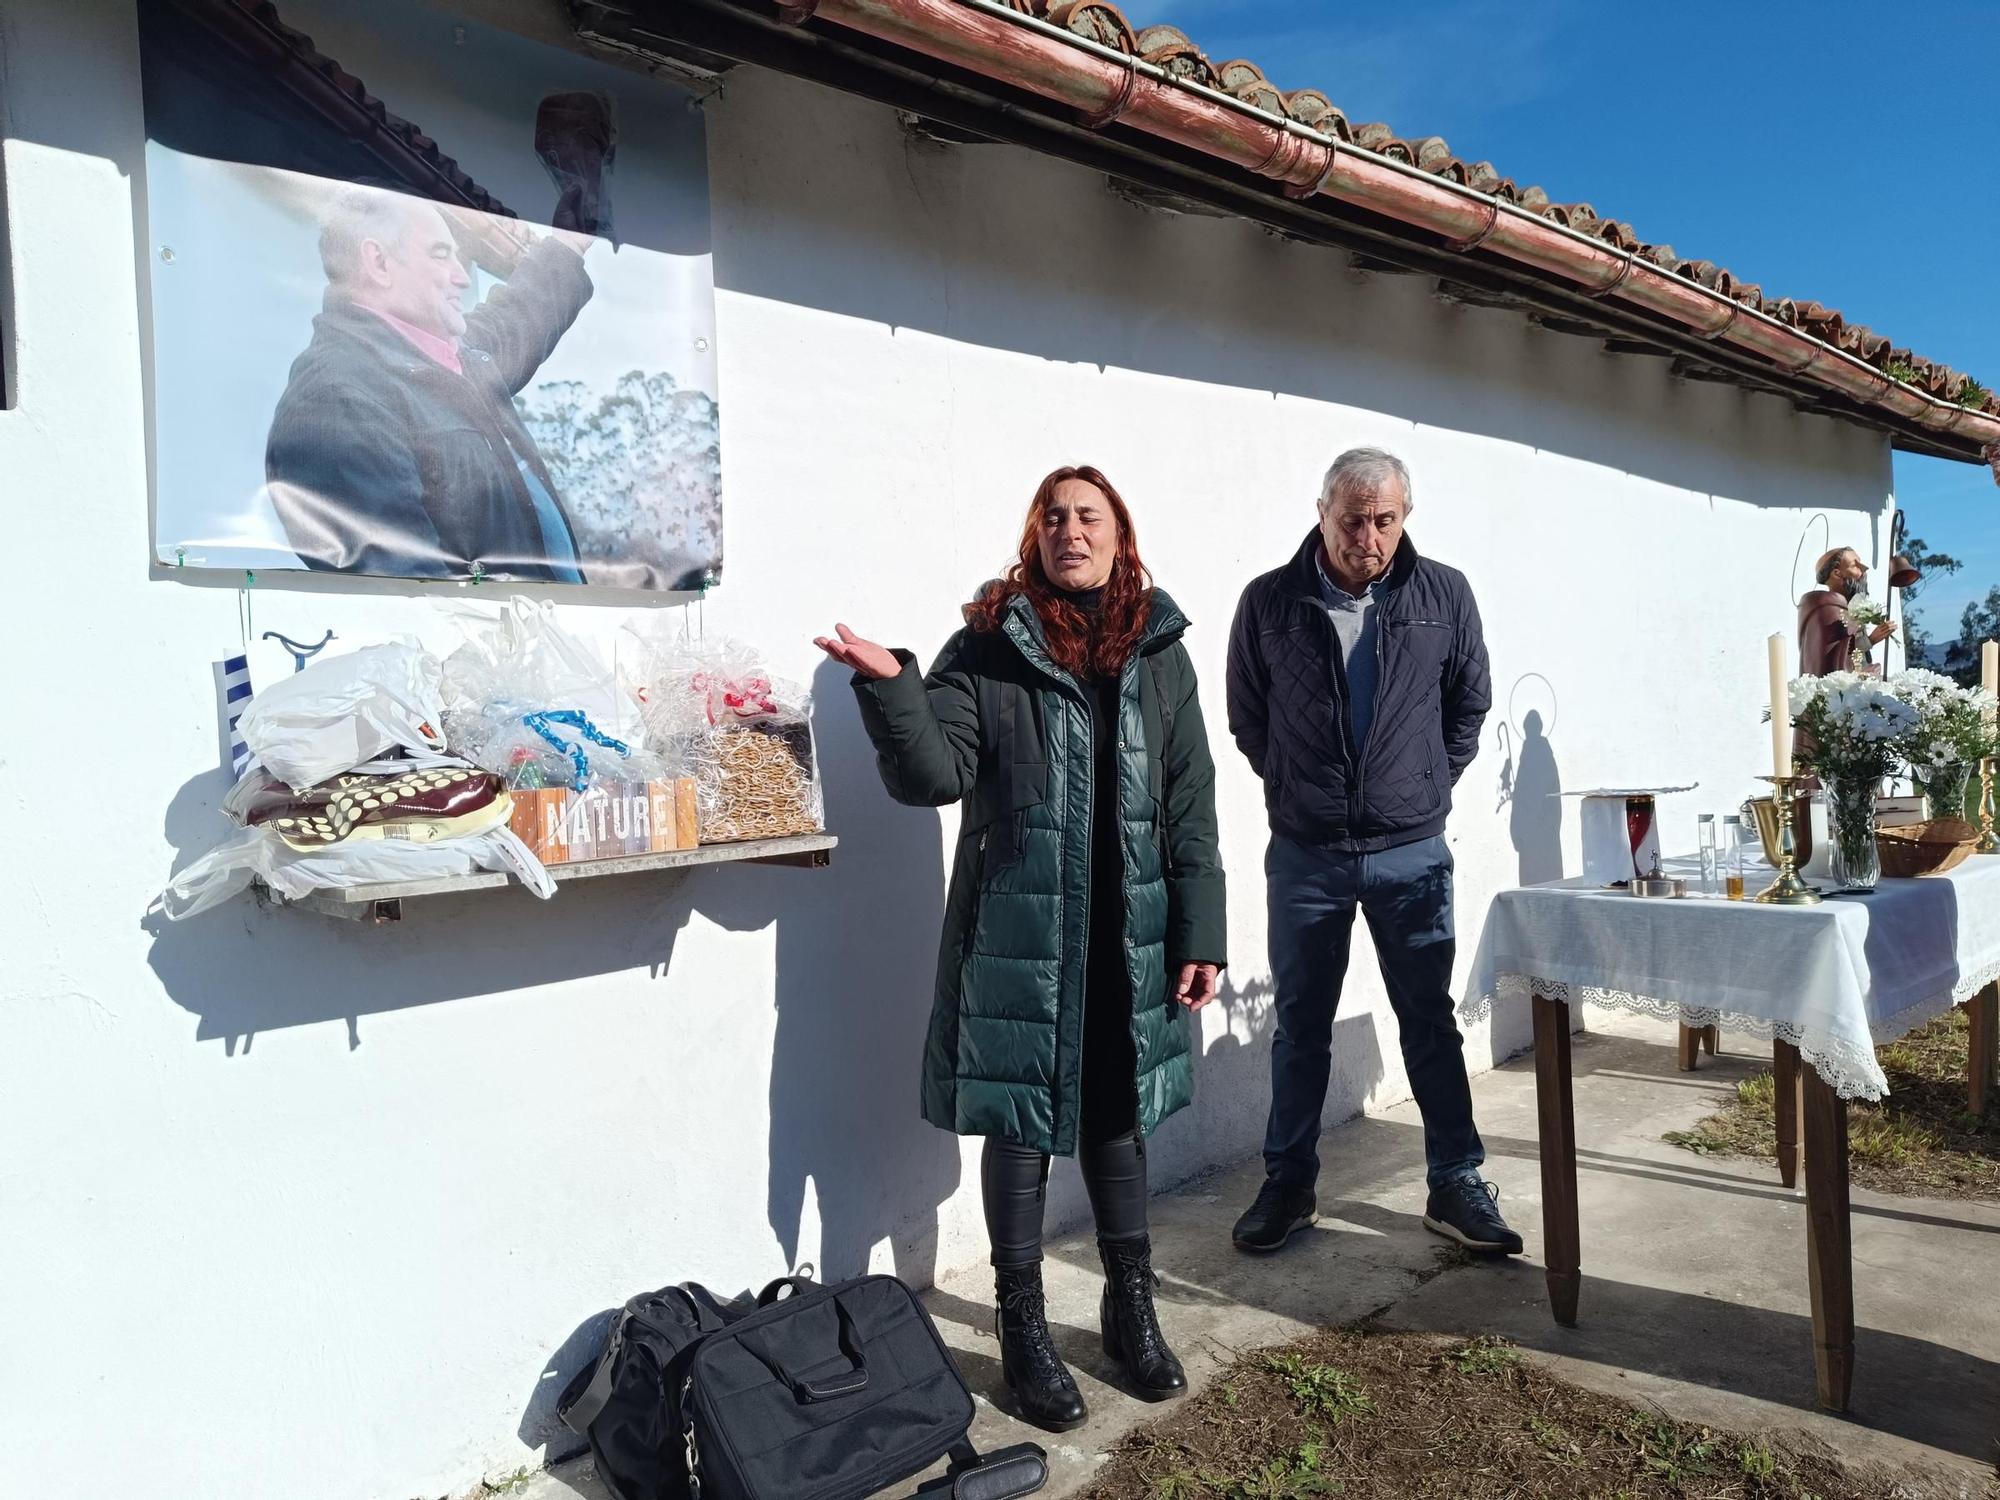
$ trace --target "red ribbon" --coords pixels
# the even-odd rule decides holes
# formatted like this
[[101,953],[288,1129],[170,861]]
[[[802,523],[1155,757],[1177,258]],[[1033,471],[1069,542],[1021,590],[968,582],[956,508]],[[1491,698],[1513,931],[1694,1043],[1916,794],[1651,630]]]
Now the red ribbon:
[[699,671],[690,678],[690,690],[705,695],[708,722],[713,725],[723,718],[752,719],[778,713],[778,707],[772,695],[772,683],[764,676],[734,679]]

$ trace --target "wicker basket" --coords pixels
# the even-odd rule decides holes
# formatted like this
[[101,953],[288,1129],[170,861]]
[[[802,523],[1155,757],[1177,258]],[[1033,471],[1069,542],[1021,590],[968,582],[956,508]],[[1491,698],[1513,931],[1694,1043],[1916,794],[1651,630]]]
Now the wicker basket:
[[1973,851],[1979,835],[1972,825],[1959,818],[1939,818],[1908,826],[1878,830],[1877,842],[1883,876],[1893,878],[1909,878],[1942,873],[1955,867]]

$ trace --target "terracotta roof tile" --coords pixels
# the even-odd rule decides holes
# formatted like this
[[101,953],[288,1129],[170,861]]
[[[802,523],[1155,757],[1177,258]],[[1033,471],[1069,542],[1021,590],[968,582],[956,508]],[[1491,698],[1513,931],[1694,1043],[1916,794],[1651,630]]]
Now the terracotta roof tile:
[[1213,63],[1187,35],[1172,25],[1153,25],[1135,31],[1116,5],[1100,0],[1006,0],[1013,9],[1049,21],[1096,42],[1139,57],[1188,82],[1203,85],[1352,144],[1509,202],[1687,277],[1750,308],[1760,310],[1938,398],[2000,415],[2000,397],[1960,372],[1920,356],[1815,301],[1767,297],[1762,288],[1709,261],[1683,259],[1671,245],[1644,242],[1629,223],[1602,217],[1590,203],[1554,203],[1540,187],[1519,185],[1487,161],[1465,162],[1439,137],[1405,137],[1383,122],[1352,125],[1327,95],[1309,87],[1285,93],[1274,86],[1255,62],[1243,59]]

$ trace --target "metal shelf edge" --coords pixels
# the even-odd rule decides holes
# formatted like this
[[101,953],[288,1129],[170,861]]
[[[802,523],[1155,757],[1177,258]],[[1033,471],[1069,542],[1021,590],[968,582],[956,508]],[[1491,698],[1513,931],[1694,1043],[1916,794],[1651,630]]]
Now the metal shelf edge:
[[[704,845],[695,848],[548,866],[549,874],[558,884],[581,879],[740,862],[819,868],[828,865],[838,837],[825,833]],[[296,899],[283,897],[258,883],[259,892],[277,905],[347,917],[364,917],[386,905],[416,898],[499,888],[518,883],[501,872],[481,871],[468,875],[418,881],[386,882],[318,890]]]

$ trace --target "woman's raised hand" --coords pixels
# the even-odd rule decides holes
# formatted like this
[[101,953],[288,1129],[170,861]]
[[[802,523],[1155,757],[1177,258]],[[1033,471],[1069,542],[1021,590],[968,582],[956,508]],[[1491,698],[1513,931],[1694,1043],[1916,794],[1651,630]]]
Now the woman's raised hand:
[[848,666],[862,676],[871,679],[884,679],[897,676],[902,670],[902,663],[887,649],[858,635],[843,624],[836,624],[837,637],[815,637],[815,644],[831,658]]

